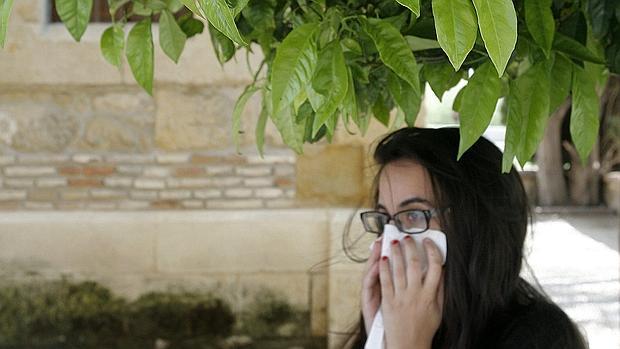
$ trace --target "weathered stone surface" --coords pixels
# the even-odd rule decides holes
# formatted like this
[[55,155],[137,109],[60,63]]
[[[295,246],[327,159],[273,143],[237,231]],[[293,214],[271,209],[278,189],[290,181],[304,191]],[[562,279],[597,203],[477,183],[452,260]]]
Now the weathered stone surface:
[[360,200],[365,196],[364,179],[363,174],[364,166],[362,146],[358,145],[338,145],[334,144],[326,146],[307,147],[305,153],[298,157],[296,174],[297,199],[314,203],[327,203],[341,205],[358,205]]
[[[3,103],[0,107],[0,112],[3,128],[0,132],[1,138],[6,144],[19,151],[38,152],[57,152],[65,149],[76,139],[79,127],[78,119],[73,115],[66,112],[54,104],[24,103],[18,102],[16,103]],[[6,142],[9,138],[10,136],[10,141]]]
[[93,107],[95,111],[104,113],[131,114],[153,113],[155,109],[155,104],[153,98],[146,93],[137,89],[125,89],[121,91],[113,91],[106,93],[102,93],[94,97],[93,102]]
[[618,213],[620,213],[620,172],[616,171],[617,172],[610,172],[604,176],[604,195],[605,201],[608,206],[613,209]]
[[151,140],[145,132],[139,129],[133,127],[125,122],[120,121],[110,117],[97,116],[91,119],[87,124],[82,138],[76,147],[82,150],[106,150],[119,151],[123,150],[136,151],[145,151],[151,147]]
[[157,104],[155,135],[157,147],[167,150],[202,149],[219,149],[231,147],[232,141],[230,132],[231,126],[230,118],[235,100],[229,96],[215,91],[201,91],[197,93],[190,89],[171,90],[165,89],[156,90],[155,96]]

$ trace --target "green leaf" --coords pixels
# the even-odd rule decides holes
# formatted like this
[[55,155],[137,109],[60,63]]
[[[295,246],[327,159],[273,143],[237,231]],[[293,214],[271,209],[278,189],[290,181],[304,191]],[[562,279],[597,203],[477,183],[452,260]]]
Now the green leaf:
[[234,42],[227,37],[215,28],[209,23],[208,28],[212,44],[218,60],[222,65],[226,62],[230,60],[235,55],[236,49]]
[[438,43],[447,55],[455,70],[459,70],[463,62],[473,47],[477,37],[478,25],[475,10],[471,0],[432,0],[432,7]]
[[441,100],[444,93],[448,90],[456,85],[464,75],[459,71],[455,72],[450,63],[446,61],[443,61],[435,64],[429,63],[423,65],[422,72],[424,77],[437,97]]
[[118,25],[112,25],[105,30],[101,38],[100,45],[103,57],[112,65],[120,68],[122,61],[122,56],[124,48],[124,32],[122,28]]
[[193,8],[188,6],[187,3],[191,0],[184,0],[183,2],[192,12],[195,8],[198,12],[198,15],[208,20],[211,25],[234,42],[245,47],[247,44],[237,29],[234,18],[234,13],[233,9],[229,8],[225,0],[194,0]]
[[421,101],[421,95],[416,91],[405,81],[399,78],[397,75],[390,71],[388,74],[388,88],[394,100],[403,112],[405,117],[405,121],[408,126],[413,127],[420,109]]
[[262,106],[257,123],[255,131],[255,135],[257,147],[257,149],[261,157],[263,157],[264,141],[266,124],[269,117],[269,113],[266,104],[271,102],[267,95],[263,92],[262,102]]
[[59,16],[72,36],[77,41],[79,42],[86,29],[90,19],[93,4],[93,0],[55,0],[56,9]]
[[347,70],[348,80],[349,82],[344,104],[342,108],[343,113],[346,118],[351,118],[361,131],[359,113],[356,97],[355,85],[353,80],[352,73],[349,66]]
[[460,123],[460,142],[457,160],[475,143],[484,132],[490,123],[501,93],[502,82],[496,73],[491,62],[487,62],[476,69],[473,75],[469,80],[468,84],[463,88],[463,93],[458,110]]
[[132,4],[132,11],[135,15],[144,16],[150,16],[153,14],[153,10],[151,7],[147,6],[147,3],[138,1],[133,1]]
[[573,73],[573,85],[572,83],[573,98],[570,121],[570,132],[573,143],[581,159],[582,163],[585,163],[589,154],[592,150],[597,138],[599,130],[599,99],[595,89],[595,80],[580,67],[574,66]]
[[193,18],[193,14],[189,14],[181,18],[177,21],[181,29],[185,34],[188,39],[194,36],[203,32],[204,30],[204,23],[197,19]]
[[355,40],[351,38],[344,38],[340,40],[342,45],[343,46],[349,51],[361,56],[363,53],[362,54],[362,49],[359,43]]
[[312,80],[312,86],[314,90],[322,94],[325,98],[321,106],[317,109],[312,130],[312,136],[315,136],[322,125],[336,112],[338,108],[343,102],[346,96],[349,81],[343,53],[338,39],[330,43],[320,52],[314,76]]
[[204,17],[199,9],[197,0],[180,0],[191,12],[204,19],[206,19],[206,17]]
[[365,27],[366,33],[370,36],[374,43],[384,64],[400,77],[409,83],[412,88],[419,93],[420,89],[419,82],[419,74],[415,58],[407,42],[397,29],[388,22],[376,19],[368,19],[365,23]]
[[551,114],[562,104],[570,92],[572,84],[572,62],[561,53],[555,53],[554,56],[555,57],[551,75],[554,81],[550,89],[550,101],[549,110]]
[[420,16],[420,0],[396,0],[398,3],[406,7],[418,17]]
[[159,23],[159,35],[160,45],[165,54],[170,58],[176,63],[177,63],[184,48],[187,37],[177,23],[173,15],[167,10],[162,10]]
[[239,138],[239,134],[242,133],[241,128],[241,119],[242,113],[248,101],[260,88],[253,85],[248,85],[245,89],[236,102],[233,110],[232,119],[232,133],[233,143],[235,144],[237,153],[239,153],[240,143]]
[[319,26],[318,23],[307,23],[296,28],[291,32],[287,36],[278,47],[276,53],[272,66],[271,81],[272,88],[273,114],[280,115],[280,111],[289,107],[295,98],[311,81],[317,61],[317,50],[314,35]]
[[305,126],[304,119],[297,123],[295,116],[292,112],[292,106],[287,105],[278,112],[271,113],[271,118],[279,132],[284,143],[300,155],[303,151],[303,138],[305,130]]
[[553,0],[525,0],[525,18],[528,29],[534,40],[542,49],[546,57],[550,57],[550,52],[553,42],[555,28],[555,24],[551,8]]
[[6,36],[9,18],[13,3],[13,0],[1,0],[0,9],[0,48],[3,48],[6,40]]
[[488,53],[499,75],[502,76],[516,44],[517,38],[517,17],[512,0],[473,0],[477,15],[479,28]]
[[593,53],[586,47],[577,41],[558,32],[557,32],[555,36],[553,44],[553,48],[561,52],[565,53],[574,58],[581,60],[599,64],[605,64],[605,60],[599,57]]
[[148,93],[152,95],[152,91],[154,68],[154,51],[151,28],[151,19],[147,18],[135,24],[128,34],[126,49],[126,56],[131,69],[134,76],[139,85]]
[[551,61],[542,61],[537,63],[516,79],[510,83],[510,93],[508,97],[508,109],[503,167],[503,172],[509,172],[515,155],[522,165],[532,157],[542,139],[549,115],[549,106],[550,100],[549,93],[551,86],[550,81]]
[[[438,41],[419,37],[415,36],[404,36],[413,52],[434,49],[440,49],[441,47]],[[477,26],[476,29],[477,31]]]
[[179,0],[166,0],[167,4],[167,8],[171,13],[175,13],[179,11],[184,7],[183,3]]
[[385,126],[388,127],[390,119],[390,112],[391,108],[388,105],[388,96],[386,92],[382,90],[377,97],[372,107],[372,111],[376,119]]

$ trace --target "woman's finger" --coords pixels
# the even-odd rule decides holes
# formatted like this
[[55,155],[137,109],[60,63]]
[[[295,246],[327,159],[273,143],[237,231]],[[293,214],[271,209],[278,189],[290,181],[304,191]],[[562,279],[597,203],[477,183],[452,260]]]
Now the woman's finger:
[[382,237],[380,237],[376,240],[375,240],[372,246],[371,254],[366,262],[365,267],[365,273],[366,275],[373,266],[379,259],[381,252],[381,245]]
[[393,275],[394,293],[397,294],[401,291],[406,289],[407,283],[405,272],[405,264],[400,242],[398,240],[394,240],[390,242],[391,246],[392,259],[391,264],[393,271]]
[[406,266],[406,274],[407,278],[408,286],[413,289],[419,289],[422,284],[422,259],[417,248],[415,240],[409,236],[406,236],[403,240],[404,248],[405,252]]
[[363,280],[363,285],[361,285],[365,288],[372,288],[378,281],[379,283],[379,261],[375,261],[370,267],[370,268],[366,273]]
[[426,293],[434,298],[437,294],[442,274],[442,257],[440,252],[438,248],[432,240],[428,239],[424,239],[423,244],[426,252],[428,263],[428,269],[427,273],[425,277],[423,288]]
[[394,295],[394,289],[390,267],[390,262],[387,256],[381,258],[379,265],[379,274],[380,278],[382,299],[391,299]]

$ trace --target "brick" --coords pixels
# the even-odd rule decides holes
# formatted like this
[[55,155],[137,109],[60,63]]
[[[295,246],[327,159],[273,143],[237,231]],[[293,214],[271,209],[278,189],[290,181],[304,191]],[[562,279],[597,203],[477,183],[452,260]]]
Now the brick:
[[103,186],[103,183],[101,179],[91,178],[72,178],[67,181],[69,182],[68,183],[69,187],[99,187]]
[[184,208],[193,209],[197,209],[204,208],[204,202],[200,200],[183,200],[181,203]]
[[65,178],[40,178],[36,180],[36,186],[39,187],[43,188],[56,187],[66,187],[68,184],[68,180]]
[[296,190],[294,189],[289,189],[285,191],[285,196],[288,198],[295,198],[296,194]]
[[63,200],[69,200],[73,201],[80,200],[85,200],[89,198],[89,192],[86,190],[68,190],[60,192],[61,198]]
[[147,191],[133,190],[130,192],[130,196],[132,199],[141,200],[153,200],[157,199],[158,193],[157,191]]
[[69,156],[62,154],[23,154],[19,155],[17,159],[19,163],[29,164],[44,163],[42,164],[55,163],[60,163],[65,162],[69,160]]
[[162,199],[186,199],[191,198],[191,192],[188,190],[167,190],[159,192],[159,197]]
[[133,178],[129,177],[125,177],[111,176],[113,177],[108,177],[104,178],[103,182],[106,187],[120,187],[124,188],[131,187],[133,184]]
[[244,166],[242,167],[237,167],[236,169],[236,173],[237,175],[246,176],[265,176],[270,175],[272,171],[271,167],[267,166]]
[[150,203],[151,202],[147,201],[124,200],[118,203],[118,208],[122,210],[139,210],[146,209],[150,207]]
[[244,157],[233,155],[228,156],[210,155],[194,154],[191,158],[191,162],[195,164],[246,164],[246,159]]
[[165,186],[165,181],[162,179],[140,178],[136,179],[134,183],[134,187],[140,189],[164,189],[166,185]]
[[78,166],[63,166],[58,168],[58,173],[64,176],[72,176],[81,175],[82,173],[82,167]]
[[96,199],[119,199],[126,198],[127,196],[127,192],[121,190],[103,189],[94,189],[96,190],[91,190],[91,196]]
[[210,186],[212,183],[211,179],[207,178],[168,178],[166,181],[167,186],[170,188],[200,188]]
[[80,210],[85,208],[86,206],[86,202],[78,201],[73,202],[69,201],[70,202],[60,202],[55,204],[56,208],[59,210]]
[[13,176],[17,177],[26,176],[39,176],[52,175],[56,174],[56,170],[54,167],[42,166],[11,166],[5,168],[5,174],[8,176]]
[[117,166],[117,172],[125,174],[137,175],[141,175],[143,171],[143,167],[142,166],[134,165],[121,165]]
[[83,167],[82,171],[85,176],[107,176],[112,174],[115,173],[116,169],[114,166],[97,166],[90,165]]
[[0,201],[0,210],[16,210],[20,208],[21,206],[21,202],[19,201]]
[[158,200],[150,203],[151,208],[158,209],[174,209],[181,208],[181,203],[177,200]]
[[278,165],[274,167],[274,175],[277,176],[294,176],[295,174],[295,166],[290,166]]
[[289,177],[279,177],[275,178],[275,185],[278,187],[285,187],[285,188],[294,186],[295,183],[293,179]]
[[195,177],[204,176],[206,173],[204,168],[200,167],[180,167],[182,168],[177,168],[175,171],[175,176],[180,177]]
[[161,166],[147,166],[149,167],[145,167],[143,171],[143,175],[149,177],[168,177],[170,174],[170,168]]
[[269,208],[289,208],[298,207],[298,205],[295,200],[291,199],[276,199],[272,200],[266,200],[265,203],[268,209]]
[[72,161],[76,163],[84,164],[96,162],[103,162],[103,156],[95,154],[74,154],[72,157]]
[[33,187],[34,185],[34,180],[32,179],[20,178],[5,178],[4,181],[3,186],[5,187],[20,188],[26,188]]
[[208,189],[204,190],[197,190],[193,192],[193,196],[196,198],[201,199],[207,199],[218,198],[222,197],[222,193],[220,190],[214,189]]
[[22,200],[26,198],[27,192],[24,190],[0,190],[0,201],[1,201]]
[[242,184],[242,178],[238,177],[224,177],[220,178],[212,178],[211,183],[212,181],[212,185],[218,187],[237,186]]
[[145,164],[154,162],[155,157],[151,154],[113,154],[111,155],[107,155],[105,159],[108,162],[128,164]]
[[191,154],[189,153],[164,153],[160,154],[156,154],[156,160],[158,163],[167,164],[174,164],[187,163],[189,162],[191,158]]
[[223,200],[210,200],[206,202],[206,207],[210,209],[234,209],[257,208],[262,208],[263,204],[262,200],[256,199],[251,199]]
[[235,198],[247,198],[252,196],[252,189],[242,188],[235,188],[231,189],[228,189],[224,191],[224,195],[228,197]]
[[274,185],[274,179],[271,177],[258,177],[254,178],[248,178],[243,180],[243,184],[244,186],[255,187],[269,187]]
[[39,190],[34,190],[29,192],[28,195],[28,200],[35,201],[46,201],[50,202],[56,200],[58,196],[56,190],[50,189],[37,189]]
[[88,209],[99,210],[112,210],[116,209],[116,205],[117,206],[115,201],[106,201],[102,202],[88,202],[86,206]]
[[0,165],[9,165],[15,163],[15,156],[11,155],[0,155]]
[[295,154],[291,152],[286,154],[265,154],[261,159],[260,155],[254,155],[246,157],[249,164],[291,164],[295,163],[296,158]]
[[284,196],[284,192],[282,189],[276,188],[259,188],[255,190],[255,196],[259,198],[278,198]]
[[24,208],[26,209],[39,210],[53,210],[54,206],[53,207],[53,203],[47,202],[25,202],[24,204]]
[[210,165],[212,166],[207,166],[206,171],[208,175],[214,175],[212,176],[223,175],[228,175],[233,174],[234,170],[234,167],[229,165]]

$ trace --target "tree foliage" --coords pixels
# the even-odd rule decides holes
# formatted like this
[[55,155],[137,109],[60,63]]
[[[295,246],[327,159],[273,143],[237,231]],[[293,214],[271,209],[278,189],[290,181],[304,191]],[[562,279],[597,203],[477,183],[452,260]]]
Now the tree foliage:
[[[332,138],[339,121],[349,130],[351,122],[364,134],[372,117],[386,125],[404,123],[413,126],[427,82],[438,98],[464,78],[469,83],[459,94],[452,108],[460,113],[461,140],[459,158],[487,128],[498,100],[503,97],[508,103],[504,172],[509,170],[515,157],[521,164],[530,159],[542,137],[549,115],[569,96],[573,97],[571,127],[573,142],[583,160],[592,150],[598,131],[598,97],[595,89],[602,83],[605,71],[620,73],[620,2],[613,0],[241,0],[108,0],[114,22],[103,34],[100,47],[106,60],[117,67],[122,63],[123,51],[138,83],[151,94],[153,74],[152,18],[159,17],[160,47],[176,63],[183,50],[186,39],[203,31],[203,20],[208,21],[209,31],[218,60],[223,64],[232,59],[237,51],[261,47],[264,59],[252,83],[240,97],[233,113],[233,136],[236,141],[242,126],[241,114],[250,94],[261,93],[263,106],[256,129],[257,145],[262,153],[265,123],[270,118],[288,145],[297,152],[302,152],[304,143]],[[88,22],[91,1],[55,0],[59,14],[74,39],[79,40]],[[2,44],[12,0],[0,0],[0,44]],[[142,19],[125,34],[129,17]],[[194,15],[174,16],[185,5]]]

